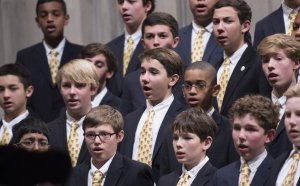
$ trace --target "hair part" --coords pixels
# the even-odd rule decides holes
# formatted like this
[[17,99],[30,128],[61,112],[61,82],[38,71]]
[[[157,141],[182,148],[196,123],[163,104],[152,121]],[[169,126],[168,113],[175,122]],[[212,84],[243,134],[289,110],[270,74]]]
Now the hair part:
[[248,114],[249,114],[255,118],[259,125],[260,126],[265,130],[265,133],[272,129],[276,129],[277,124],[279,121],[279,107],[272,103],[272,102],[269,98],[259,95],[247,95],[235,101],[229,111],[229,119],[231,123],[233,123],[235,118],[239,117],[243,117]]
[[283,50],[287,57],[294,61],[299,61],[300,59],[300,43],[297,41],[292,37],[285,34],[273,34],[275,35],[268,36],[263,39],[259,44],[257,48],[257,51],[258,53],[261,57],[273,54],[278,52],[278,50]]
[[102,105],[91,109],[87,114],[83,122],[83,126],[82,126],[84,131],[89,127],[94,127],[104,125],[109,125],[113,128],[114,132],[119,132],[122,130],[123,130],[124,123],[122,115],[118,110],[108,105]]
[[62,76],[64,76],[68,79],[73,82],[80,83],[85,83],[89,84],[91,89],[97,89],[99,85],[99,80],[98,76],[96,72],[96,67],[90,62],[84,59],[74,59],[62,66],[59,70],[56,78],[58,87],[61,87]]
[[61,4],[62,5],[62,9],[65,15],[67,14],[67,8],[66,4],[64,0],[38,0],[36,6],[36,15],[38,15],[39,10],[39,6],[45,3],[53,2],[57,2]]
[[0,67],[0,76],[5,76],[10,75],[17,76],[20,81],[23,85],[25,90],[30,86],[32,86],[32,81],[30,72],[27,69],[27,68],[20,64],[16,63],[17,64],[6,64]]
[[113,72],[113,73],[117,72],[118,66],[117,59],[111,50],[105,45],[101,43],[91,43],[82,48],[82,49],[80,52],[79,57],[83,59],[88,58],[92,58],[96,56],[101,54],[105,57],[108,69],[109,72]]
[[171,32],[173,36],[173,38],[178,37],[179,33],[179,28],[177,20],[171,15],[167,13],[163,12],[155,12],[153,13],[148,15],[144,21],[143,20],[142,27],[142,35],[144,36],[145,31],[145,27],[147,26],[164,25],[169,27]]
[[165,48],[156,48],[154,49],[145,50],[139,57],[140,61],[144,62],[143,61],[145,60],[148,61],[152,59],[156,60],[161,64],[162,64],[165,69],[169,78],[176,74],[180,77],[182,76],[183,68],[181,59],[179,55],[173,50]]
[[173,132],[178,131],[180,132],[178,133],[193,133],[195,134],[199,137],[201,141],[204,141],[209,135],[213,140],[217,130],[217,126],[213,119],[206,114],[201,108],[197,107],[192,107],[178,114],[175,119],[171,126]]

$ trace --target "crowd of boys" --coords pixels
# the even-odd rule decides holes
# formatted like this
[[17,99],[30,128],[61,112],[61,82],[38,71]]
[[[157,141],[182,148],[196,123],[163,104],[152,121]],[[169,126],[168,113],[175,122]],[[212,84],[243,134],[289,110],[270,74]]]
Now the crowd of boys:
[[[209,185],[224,186],[276,185],[291,186],[300,185],[300,99],[299,69],[300,61],[300,13],[300,2],[296,0],[284,0],[279,9],[267,16],[256,24],[253,45],[249,32],[251,25],[252,11],[245,0],[188,0],[193,19],[192,23],[180,30],[174,16],[163,12],[154,12],[156,0],[118,0],[117,5],[125,26],[125,33],[106,44],[92,43],[85,46],[70,43],[64,35],[64,28],[69,22],[66,3],[62,0],[38,0],[36,7],[36,22],[45,36],[42,42],[17,52],[16,64],[7,64],[0,67],[0,105],[5,114],[0,122],[0,167],[9,166],[9,171],[0,171],[0,185],[53,185],[57,184],[75,186],[149,185],[170,186]],[[16,169],[24,170],[18,163],[21,155],[33,166],[24,168],[27,172],[17,171],[19,180],[12,179],[11,172]],[[56,174],[52,167],[63,167],[64,173]],[[27,176],[30,174],[41,175],[46,168],[48,176]]]

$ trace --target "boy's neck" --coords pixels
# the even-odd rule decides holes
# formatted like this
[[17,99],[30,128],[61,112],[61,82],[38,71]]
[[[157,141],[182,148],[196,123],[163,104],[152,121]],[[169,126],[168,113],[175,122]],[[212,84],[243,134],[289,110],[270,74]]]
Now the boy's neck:
[[274,95],[278,98],[282,97],[285,92],[290,88],[296,85],[296,80],[297,79],[293,78],[292,82],[288,85],[280,87],[274,87],[272,91]]
[[203,18],[199,19],[198,17],[198,19],[194,18],[195,25],[196,24],[199,26],[204,28],[212,22],[212,17],[208,17],[210,18]]
[[44,38],[45,41],[48,46],[53,49],[56,48],[57,48],[57,47],[61,41],[62,41],[64,37],[63,36],[55,39]]
[[10,122],[19,116],[23,114],[27,111],[26,107],[25,109],[20,110],[22,111],[11,113],[5,113],[4,115],[4,119],[6,122]]

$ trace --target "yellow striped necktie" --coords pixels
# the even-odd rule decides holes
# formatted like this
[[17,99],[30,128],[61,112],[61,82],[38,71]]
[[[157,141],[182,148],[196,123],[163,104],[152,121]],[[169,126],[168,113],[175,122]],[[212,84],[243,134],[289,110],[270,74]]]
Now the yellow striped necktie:
[[152,165],[152,127],[153,119],[155,114],[153,109],[150,109],[148,115],[148,116],[142,128],[139,139],[138,154],[137,160],[140,162],[147,164],[150,166]]
[[294,185],[294,180],[298,165],[300,159],[300,155],[299,152],[295,152],[294,154],[293,152],[292,158],[293,160],[287,175],[284,180],[283,182],[283,186],[290,186]]
[[76,122],[73,122],[71,125],[71,127],[68,142],[68,147],[69,153],[71,160],[72,166],[75,167],[77,162],[80,150],[79,136],[77,130],[79,126],[80,125]]
[[221,109],[223,101],[227,86],[229,80],[230,66],[230,59],[227,57],[226,57],[223,64],[225,64],[222,66],[224,66],[223,70],[221,74],[219,83],[220,85],[220,91],[218,95],[218,107],[220,112],[221,110]]
[[240,177],[241,175],[240,182],[239,186],[250,186],[250,173],[251,171],[247,162],[244,162],[242,165],[241,170]]
[[50,52],[50,61],[49,65],[51,76],[52,82],[54,86],[56,83],[56,78],[58,71],[59,63],[57,58],[58,54],[58,52],[54,49],[53,48]]
[[291,35],[292,33],[293,28],[293,24],[297,15],[297,12],[293,9],[289,15],[290,24],[289,25],[287,35]]
[[203,36],[202,38],[204,31],[205,33],[205,29],[204,28],[200,28],[195,39],[194,44],[193,42],[193,47],[192,51],[191,56],[192,63],[197,61],[201,61],[203,57],[204,51],[203,40]]
[[176,186],[188,186],[188,180],[190,176],[188,174],[186,170],[179,180]]
[[131,36],[127,39],[127,47],[124,53],[123,58],[123,76],[125,76],[130,60],[133,52],[134,46],[134,42]]
[[9,142],[10,138],[10,134],[8,128],[3,126],[4,128],[4,130],[2,138],[0,142],[0,145],[7,145]]

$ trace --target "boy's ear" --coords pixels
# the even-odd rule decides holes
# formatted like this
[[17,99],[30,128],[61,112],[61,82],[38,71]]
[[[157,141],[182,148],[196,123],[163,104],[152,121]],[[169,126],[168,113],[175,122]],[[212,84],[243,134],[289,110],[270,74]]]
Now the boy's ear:
[[116,134],[116,138],[118,143],[119,143],[123,140],[124,136],[124,131],[122,130]]
[[175,37],[174,40],[173,45],[172,43],[172,48],[176,48],[180,40],[180,38],[179,37]]
[[220,89],[221,88],[219,84],[217,84],[213,86],[212,91],[212,95],[213,97],[217,97],[219,93]]
[[148,13],[151,9],[153,5],[152,6],[152,1],[147,1],[145,6],[144,7],[147,14],[148,14]]
[[275,135],[275,129],[272,129],[266,132],[266,137],[265,144],[269,143],[274,139]]
[[105,79],[108,79],[106,80],[113,78],[111,77],[115,74],[114,73],[113,71],[109,72],[111,71],[107,71],[105,74]]
[[65,24],[65,26],[68,25],[70,18],[69,14],[65,14],[64,18],[65,20],[64,26]]
[[211,136],[207,136],[207,137],[203,142],[203,149],[207,151],[211,146],[213,141],[212,137]]
[[246,22],[245,20],[243,24],[242,22],[242,30],[241,30],[243,34],[244,34],[250,30],[250,28],[251,22],[248,20],[246,20]]
[[39,18],[37,17],[35,17],[35,21],[38,27],[41,28],[39,21]]
[[179,79],[180,78],[178,74],[173,74],[170,78],[169,87],[173,87],[177,82]]
[[293,62],[295,63],[293,69],[295,71],[299,70],[300,60],[297,60]]
[[31,85],[27,87],[25,91],[26,92],[26,96],[27,98],[31,97],[31,96],[33,93],[34,89],[32,85]]

